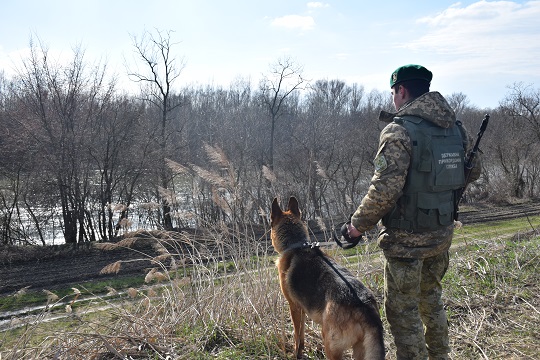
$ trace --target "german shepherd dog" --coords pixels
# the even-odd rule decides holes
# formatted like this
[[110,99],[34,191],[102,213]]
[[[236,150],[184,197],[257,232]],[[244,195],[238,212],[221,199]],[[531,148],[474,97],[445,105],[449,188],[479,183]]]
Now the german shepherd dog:
[[281,289],[289,304],[291,317],[294,329],[295,353],[297,359],[303,358],[305,322],[306,314],[322,327],[322,337],[327,358],[331,360],[342,359],[343,353],[348,349],[353,348],[353,358],[357,360],[366,359],[373,360],[384,359],[385,353],[382,322],[379,315],[377,302],[372,292],[368,289],[346,269],[338,264],[318,247],[310,244],[307,226],[301,219],[301,212],[296,198],[290,197],[287,211],[281,211],[277,198],[273,200],[271,212],[271,236],[273,247],[280,254],[277,264]]

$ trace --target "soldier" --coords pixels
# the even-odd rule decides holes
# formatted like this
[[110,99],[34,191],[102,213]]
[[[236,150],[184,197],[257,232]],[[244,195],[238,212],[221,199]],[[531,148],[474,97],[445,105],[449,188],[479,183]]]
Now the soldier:
[[[465,185],[464,164],[466,152],[471,150],[473,142],[448,103],[440,93],[429,91],[432,73],[421,65],[404,65],[391,74],[390,84],[396,113],[381,112],[379,119],[389,123],[380,134],[378,151],[374,161],[375,171],[368,191],[352,218],[348,228],[348,234],[352,239],[372,228],[381,220],[378,244],[385,256],[384,280],[385,312],[396,347],[397,359],[448,359],[449,347],[447,318],[443,307],[441,281],[447,270],[454,225],[454,192]],[[468,181],[478,179],[480,166],[477,161]]]

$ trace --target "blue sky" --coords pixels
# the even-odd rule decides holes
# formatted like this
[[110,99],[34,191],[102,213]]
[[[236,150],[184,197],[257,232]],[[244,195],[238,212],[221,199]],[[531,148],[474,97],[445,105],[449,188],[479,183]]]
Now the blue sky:
[[310,80],[335,79],[364,85],[367,91],[374,89],[389,91],[388,85],[391,72],[400,65],[411,63],[422,64],[433,72],[432,90],[440,91],[444,95],[461,92],[467,95],[471,104],[481,108],[496,107],[509,91],[508,86],[518,82],[540,88],[540,1],[450,1],[442,0],[398,1],[330,0],[326,1],[266,0],[152,0],[3,0],[0,15],[0,68],[9,75],[21,57],[27,54],[30,37],[38,37],[58,59],[71,56],[73,47],[81,44],[87,62],[106,61],[124,84],[128,83],[123,59],[131,62],[134,55],[131,35],[140,36],[146,30],[172,30],[172,41],[179,43],[174,48],[176,57],[186,63],[177,85],[181,86],[195,83],[227,86],[239,77],[249,78],[255,87],[260,77],[276,59],[286,56],[303,66],[304,76]]

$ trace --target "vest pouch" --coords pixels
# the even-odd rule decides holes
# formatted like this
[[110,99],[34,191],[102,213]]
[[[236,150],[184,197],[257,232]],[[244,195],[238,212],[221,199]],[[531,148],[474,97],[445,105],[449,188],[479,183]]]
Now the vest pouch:
[[440,206],[437,193],[417,193],[417,201],[416,230],[421,231],[430,231],[435,230],[439,228],[439,212],[438,207]]
[[416,219],[417,221],[417,229],[420,231],[425,231],[436,230],[449,225],[453,224],[453,214],[454,210],[453,197],[453,193],[450,191],[447,192],[437,193],[418,193],[417,203],[418,205],[418,210]]
[[448,226],[452,224],[453,224],[454,218],[454,206],[453,202],[447,202],[440,204],[438,208],[439,218],[439,224],[442,226]]
[[417,218],[418,225],[417,230],[420,231],[432,231],[438,228],[438,209],[425,209],[419,208]]

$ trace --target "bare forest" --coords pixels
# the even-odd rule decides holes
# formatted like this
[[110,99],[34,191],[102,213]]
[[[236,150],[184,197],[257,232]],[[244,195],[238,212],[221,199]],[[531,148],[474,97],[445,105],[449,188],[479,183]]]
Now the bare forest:
[[[120,88],[105,64],[88,61],[82,48],[75,48],[68,63],[61,63],[48,56],[47,46],[38,41],[31,44],[31,53],[17,70],[17,75],[8,77],[0,71],[0,245],[45,245],[51,242],[73,244],[113,240],[124,232],[137,229],[219,228],[231,224],[265,224],[272,198],[295,195],[303,205],[306,219],[347,218],[367,190],[372,173],[379,132],[385,124],[377,121],[380,110],[394,110],[389,92],[366,91],[362,84],[348,84],[338,79],[310,79],[299,64],[288,58],[278,59],[266,69],[261,69],[262,80],[254,86],[248,79],[239,78],[227,87],[182,84],[182,71],[190,71],[181,59],[181,45],[174,43],[168,32],[155,32],[132,38],[137,61],[125,68],[129,78],[140,86],[138,93],[129,93]],[[508,83],[508,92],[495,109],[478,109],[463,93],[443,94],[454,108],[458,117],[474,137],[486,112],[491,115],[490,124],[482,140],[483,174],[479,182],[468,188],[464,201],[504,203],[514,199],[538,198],[540,194],[540,89],[533,84]]]

